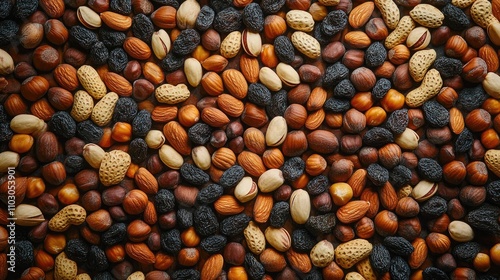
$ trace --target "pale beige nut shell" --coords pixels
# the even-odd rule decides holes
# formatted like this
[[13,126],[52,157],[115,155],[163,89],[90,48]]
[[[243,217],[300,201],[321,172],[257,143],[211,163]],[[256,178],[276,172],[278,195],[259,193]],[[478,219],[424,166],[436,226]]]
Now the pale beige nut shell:
[[188,99],[190,95],[190,92],[188,88],[185,84],[179,84],[175,86],[171,84],[164,84],[156,88],[155,92],[155,96],[159,103],[163,103],[170,104],[175,104],[180,103]]
[[417,4],[408,14],[418,23],[423,26],[430,28],[435,28],[439,27],[443,24],[444,16],[442,12],[434,6],[427,4]]
[[118,94],[114,92],[110,92],[100,99],[92,110],[91,118],[93,122],[99,126],[105,126],[111,122],[113,115],[114,109],[119,98]]
[[407,38],[410,33],[416,26],[415,21],[409,16],[403,16],[399,21],[397,26],[386,38],[384,44],[387,49],[391,49],[395,47],[397,45],[401,44],[406,41]]
[[388,28],[392,29],[396,28],[399,22],[400,18],[400,12],[398,7],[396,3],[392,0],[375,0],[374,2],[378,9],[379,9],[383,19]]
[[485,153],[484,158],[485,163],[490,171],[491,171],[496,175],[500,177],[500,150],[490,149]]
[[74,95],[74,99],[72,109],[70,113],[74,120],[78,122],[81,122],[90,118],[94,106],[94,102],[92,96],[85,91],[81,90],[78,90]]
[[419,87],[409,92],[406,96],[405,100],[406,104],[410,107],[418,107],[435,96],[439,93],[443,85],[443,81],[439,73],[436,69],[432,69],[427,71],[421,84]]
[[350,268],[360,261],[365,258],[372,252],[373,246],[370,242],[364,239],[356,239],[343,243],[337,246],[335,250],[335,260],[339,266],[346,269]]
[[104,83],[100,77],[95,69],[91,66],[87,65],[82,65],[77,71],[77,75],[80,82],[82,86],[94,99],[98,100],[104,97],[107,92],[106,87]]
[[265,248],[266,246],[266,239],[264,234],[260,229],[258,225],[258,224],[253,221],[250,221],[248,225],[245,229],[243,233],[248,247],[251,252],[257,255],[260,255]]
[[295,48],[300,52],[308,57],[312,59],[314,59],[318,58],[321,54],[321,47],[319,43],[315,38],[308,34],[304,32],[300,31],[295,31],[291,36],[291,41]]
[[131,163],[131,158],[129,154],[123,151],[119,150],[114,150],[106,153],[102,160],[99,170],[99,176],[100,180],[103,185],[108,186],[114,185],[119,183],[123,180],[128,169]]
[[233,31],[227,35],[221,43],[220,48],[220,54],[224,57],[229,59],[235,57],[239,52],[241,48],[241,40],[242,36],[241,32],[237,31]]

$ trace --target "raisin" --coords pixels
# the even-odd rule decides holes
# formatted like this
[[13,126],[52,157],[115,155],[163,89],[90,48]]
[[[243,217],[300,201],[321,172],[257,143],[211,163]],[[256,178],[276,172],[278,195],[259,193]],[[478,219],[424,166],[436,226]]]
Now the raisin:
[[80,122],[77,126],[77,130],[79,137],[83,140],[88,143],[98,143],[101,139],[104,133],[103,129],[100,127],[96,125],[91,121],[89,120],[85,120],[87,121]]
[[284,226],[285,222],[289,218],[290,214],[290,210],[289,205],[287,202],[281,201],[283,202],[278,202],[274,204],[269,217],[269,221],[271,226],[279,228]]
[[500,204],[500,181],[498,180],[488,183],[486,186],[487,199],[492,202],[496,204]]
[[312,36],[323,46],[329,44],[331,41],[332,37],[327,35],[323,33],[322,28],[323,30],[323,23],[321,22],[319,22],[315,24]]
[[177,229],[173,229],[169,231],[162,232],[160,236],[160,242],[162,250],[166,251],[168,253],[172,254],[176,254],[181,250],[182,246],[181,235],[179,230]]
[[109,267],[109,264],[105,253],[102,249],[95,245],[92,245],[89,250],[87,260],[87,267],[90,271],[97,272],[101,272],[105,270]]
[[410,256],[410,255],[414,250],[414,248],[410,242],[402,237],[396,236],[386,236],[383,241],[383,245],[392,253],[399,256],[406,257]]
[[181,55],[177,55],[172,52],[169,52],[165,58],[160,61],[159,66],[164,70],[167,72],[172,72],[177,70],[184,66],[185,56]]
[[151,43],[151,38],[155,30],[152,22],[146,15],[141,13],[141,14],[134,15],[131,29],[133,33],[134,37],[136,37],[147,43]]
[[394,141],[393,134],[388,130],[384,128],[380,127],[373,127],[366,132],[363,137],[363,142],[365,145],[374,147],[379,148],[385,145]]
[[98,66],[102,65],[106,63],[109,57],[109,52],[103,42],[99,41],[92,46],[92,47],[89,52],[89,57],[90,61],[93,65]]
[[[348,17],[346,13],[344,11],[340,10],[336,10],[329,12],[322,22],[321,29],[322,33],[328,36],[333,36],[344,29],[346,26],[348,21]],[[384,50],[385,52],[385,47]]]
[[472,147],[474,140],[472,132],[468,129],[464,128],[462,132],[460,133],[456,139],[455,144],[455,151],[458,153],[464,153],[470,150]]
[[313,270],[312,270],[302,279],[307,280],[323,280],[323,276],[321,271],[317,269]]
[[411,271],[409,266],[407,262],[401,257],[399,256],[395,256],[395,257],[391,259],[389,272],[392,280],[408,280],[410,276]]
[[466,221],[470,226],[479,230],[494,234],[495,235],[500,236],[500,225],[498,221],[498,217],[500,216],[500,208],[487,203],[485,203],[478,208],[470,211],[466,216]]
[[114,109],[113,120],[115,122],[124,122],[131,123],[137,114],[138,112],[138,108],[137,104],[132,98],[126,97],[121,97],[123,98],[119,98],[116,104]]
[[242,24],[242,15],[239,11],[232,7],[229,7],[216,14],[213,25],[214,29],[220,33],[228,33],[239,30]]
[[265,273],[265,270],[263,265],[250,253],[246,253],[244,263],[245,269],[247,272],[250,279],[255,280],[260,280],[264,277]]
[[195,24],[196,29],[203,31],[207,30],[212,24],[214,20],[215,16],[215,11],[211,8],[208,6],[203,6],[200,11],[197,17]]
[[385,78],[380,78],[376,83],[372,90],[372,96],[376,98],[377,99],[382,99],[387,93],[391,87],[392,86],[391,81]]
[[223,195],[224,190],[223,187],[217,184],[210,184],[205,187],[201,189],[198,193],[197,197],[197,201],[200,203],[206,204],[210,204],[216,201],[219,197]]
[[95,280],[113,280],[115,279],[111,273],[106,271],[105,272],[101,272],[94,275],[92,279]]
[[348,110],[350,109],[350,101],[345,99],[329,98],[325,101],[324,108],[327,111],[335,113],[344,113]]
[[380,187],[384,185],[389,179],[389,171],[378,163],[373,163],[368,166],[367,171],[367,177],[373,184],[374,185]]
[[457,106],[460,109],[467,111],[471,111],[480,107],[489,96],[485,92],[481,84],[471,88],[464,88],[458,93]]
[[128,63],[128,57],[124,49],[120,48],[116,48],[112,50],[111,50],[109,54],[108,62],[109,70],[113,72],[119,73],[123,71],[126,67]]
[[185,163],[181,166],[180,171],[181,177],[188,183],[196,186],[200,186],[209,182],[209,175],[199,168],[192,164],[186,163]]
[[221,233],[225,235],[230,237],[234,237],[242,234],[244,230],[248,225],[249,221],[250,223],[251,218],[244,214],[239,214],[226,218],[220,222],[220,229]]
[[134,138],[130,143],[128,152],[131,157],[132,162],[138,164],[143,162],[147,159],[148,155],[147,154],[148,148],[147,144],[144,139],[140,138]]
[[472,263],[474,259],[480,251],[480,245],[476,242],[463,242],[465,243],[460,243],[456,245],[455,246],[452,250],[451,252],[455,259],[460,262],[464,262],[472,264]]
[[5,142],[10,140],[14,134],[12,130],[11,130],[8,122],[0,122],[0,142]]
[[408,111],[407,109],[398,109],[400,110],[396,110],[390,114],[386,122],[386,126],[391,132],[395,134],[399,134],[403,133],[408,125],[409,122]]
[[356,90],[353,85],[349,79],[343,79],[336,85],[335,86],[333,90],[333,97],[338,98],[345,98],[349,99],[353,97],[355,95],[356,91]]
[[262,31],[264,27],[264,15],[262,10],[260,6],[256,3],[251,3],[247,5],[246,5],[243,10],[242,19],[243,23],[249,31],[258,33]]
[[151,113],[144,109],[140,111],[139,111],[135,117],[132,122],[132,133],[133,135],[138,137],[142,137],[146,136],[149,131],[151,130],[152,124]]
[[95,33],[88,29],[84,27],[78,25],[70,28],[69,33],[69,37],[70,41],[84,49],[89,50],[97,41],[98,43],[98,37]]
[[315,196],[320,194],[326,191],[328,188],[330,184],[327,177],[324,175],[318,175],[310,180],[307,184],[306,187],[307,192],[311,195]]
[[267,87],[260,83],[251,83],[248,87],[247,100],[259,106],[266,106],[270,104],[271,100],[271,93]]
[[8,17],[11,11],[13,6],[13,2],[9,1],[0,1],[0,19],[4,19]]
[[127,237],[127,226],[123,223],[115,223],[111,225],[109,229],[102,234],[102,236],[101,240],[104,245],[109,246],[110,246],[126,241]]
[[[494,276],[490,275],[481,275],[476,279],[481,280],[498,280],[498,278]],[[475,276],[475,272],[473,276],[474,278]]]
[[314,247],[317,242],[314,236],[310,234],[308,230],[302,229],[297,229],[292,232],[291,241],[292,239],[292,248],[296,251],[302,253],[307,253]]
[[188,136],[191,142],[198,145],[204,145],[209,142],[212,133],[212,129],[209,125],[200,122],[195,124],[188,129]]
[[172,280],[199,280],[200,278],[200,272],[195,269],[181,269],[173,272],[171,276],[172,276]]
[[131,0],[110,0],[109,3],[109,9],[114,12],[124,15],[129,15],[132,11],[132,5]]
[[232,6],[232,0],[210,0],[210,5],[214,10],[217,13],[227,8]]
[[209,236],[215,234],[219,228],[219,224],[215,215],[212,209],[207,206],[199,206],[195,211],[193,216],[194,220],[194,225],[196,232],[202,236]]
[[176,217],[177,217],[176,221],[177,221],[176,225],[178,225],[180,229],[185,229],[191,227],[193,224],[193,214],[189,210],[182,208],[176,212]]
[[424,179],[433,182],[437,182],[441,181],[443,172],[442,168],[439,163],[435,160],[430,158],[423,158],[421,159],[420,159],[417,166],[419,174]]
[[38,1],[36,0],[20,0],[18,1],[14,1],[15,3],[11,12],[13,16],[17,19],[26,19],[36,11],[38,7]]
[[449,3],[442,8],[441,11],[443,13],[444,17],[443,25],[450,27],[450,29],[457,31],[461,31],[467,29],[470,25],[471,23],[467,16],[462,9],[459,8]]
[[374,68],[382,65],[386,59],[387,57],[387,52],[384,46],[381,42],[377,41],[373,43],[366,49],[364,59],[365,57],[365,62],[366,66],[370,68]]
[[389,250],[382,244],[375,244],[369,257],[370,262],[374,271],[380,276],[388,272],[390,268],[391,262],[391,258]]
[[24,240],[19,241],[15,242],[15,257],[16,265],[15,269],[21,271],[22,271],[27,268],[33,266],[34,262],[34,249],[33,245],[30,241]]
[[65,158],[64,163],[65,169],[68,174],[75,174],[84,169],[85,168],[86,162],[81,156],[74,155],[70,155]]
[[245,173],[244,169],[240,166],[239,165],[235,165],[224,171],[222,175],[219,180],[219,183],[222,187],[227,188],[233,187],[237,185],[243,178],[245,174]]
[[448,280],[450,279],[446,273],[442,270],[435,267],[428,267],[424,269],[422,273],[423,280]]
[[335,226],[336,222],[336,217],[334,213],[330,213],[321,215],[314,216],[310,216],[305,225],[308,230],[312,233],[317,236],[318,235],[331,233]]
[[171,191],[166,189],[160,189],[154,198],[154,202],[155,208],[158,213],[163,214],[168,212],[174,209],[175,205],[175,197]]
[[442,214],[446,213],[447,209],[447,204],[446,200],[442,198],[437,196],[434,196],[422,204],[420,208],[420,213],[425,216],[428,217],[432,218],[436,218],[442,215]]
[[410,169],[409,170],[406,166],[400,165],[398,165],[395,167],[390,171],[389,178],[390,183],[396,188],[399,188],[409,183],[412,177],[412,173]]
[[285,90],[281,90],[272,95],[270,103],[267,107],[266,105],[266,111],[270,119],[271,119],[277,116],[284,116],[284,112],[285,112],[288,105],[287,93]]
[[293,157],[285,161],[282,167],[283,176],[286,180],[290,181],[294,181],[298,179],[304,172],[305,166],[305,162],[299,157]]
[[227,239],[225,236],[221,235],[212,235],[201,240],[200,245],[201,248],[205,251],[210,254],[214,254],[220,251],[225,247],[227,243]]
[[74,120],[70,115],[70,114],[64,111],[57,111],[52,117],[48,124],[50,130],[58,136],[63,138],[68,139],[74,136],[77,130],[77,126]]
[[439,103],[436,101],[432,100],[424,103],[422,107],[424,114],[426,122],[431,126],[436,127],[442,127],[447,126],[450,120],[450,115],[448,111],[448,110]]
[[3,46],[8,44],[12,42],[14,39],[19,30],[19,25],[15,22],[11,20],[4,20],[0,22],[0,45]]
[[68,258],[78,263],[84,263],[87,261],[88,251],[89,253],[89,248],[88,244],[84,241],[80,239],[70,239],[67,243],[65,248],[64,249],[65,252]]
[[329,66],[325,69],[325,73],[323,77],[323,86],[326,87],[332,87],[337,84],[342,80],[348,78],[349,74],[349,69],[343,64],[339,62]]
[[291,64],[294,61],[295,57],[294,52],[294,48],[292,43],[288,37],[283,35],[275,38],[274,43],[274,50],[276,55],[280,61],[287,64]]
[[284,0],[262,0],[261,3],[261,7],[263,11],[267,14],[274,14],[278,12],[285,4],[286,1]]
[[4,106],[0,104],[0,123],[3,123],[8,121],[8,115],[6,114]]
[[463,65],[461,61],[457,59],[441,56],[436,59],[433,66],[440,74],[443,79],[450,78],[461,74],[462,72],[462,67]]
[[153,0],[151,1],[162,5],[169,6],[171,6],[175,8],[176,9],[178,9],[180,5],[178,1],[176,0]]
[[123,44],[126,38],[126,34],[123,32],[116,31],[106,27],[102,27],[104,28],[99,28],[99,37],[106,47],[111,48],[115,48],[122,47]]

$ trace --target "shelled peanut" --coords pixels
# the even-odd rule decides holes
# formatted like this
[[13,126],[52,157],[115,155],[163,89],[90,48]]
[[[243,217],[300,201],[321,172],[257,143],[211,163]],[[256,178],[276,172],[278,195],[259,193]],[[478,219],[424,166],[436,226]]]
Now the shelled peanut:
[[[11,277],[2,266],[0,277],[63,279],[115,278],[123,279],[390,279],[498,278],[500,254],[500,148],[500,78],[499,74],[500,1],[436,1],[378,0],[370,2],[343,0],[224,1],[74,0],[31,1],[0,4],[0,135],[0,200],[8,206],[10,185],[15,182],[15,219],[24,237],[17,245],[18,269]],[[9,229],[0,226],[0,258],[7,258]],[[8,211],[1,207],[1,225],[7,225]],[[14,166],[15,180],[6,173]]]

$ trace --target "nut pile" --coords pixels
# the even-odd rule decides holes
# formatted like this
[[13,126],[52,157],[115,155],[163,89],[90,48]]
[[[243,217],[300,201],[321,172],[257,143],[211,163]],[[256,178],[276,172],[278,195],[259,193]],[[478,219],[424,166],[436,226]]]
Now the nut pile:
[[[500,0],[200,0],[17,0],[0,2],[0,254],[0,279],[284,279],[484,279],[498,279],[500,272],[500,49]],[[16,219],[16,244],[11,250],[8,225],[11,214]],[[16,272],[8,274],[8,253],[14,249]],[[6,208],[15,201],[16,209],[11,213]],[[10,186],[16,185],[14,198]]]

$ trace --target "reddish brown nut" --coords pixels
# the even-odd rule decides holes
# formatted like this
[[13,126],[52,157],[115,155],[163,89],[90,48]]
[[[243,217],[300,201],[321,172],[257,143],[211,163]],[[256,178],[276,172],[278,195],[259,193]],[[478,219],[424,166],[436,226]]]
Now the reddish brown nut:
[[373,40],[383,40],[388,36],[389,32],[382,18],[372,18],[366,23],[365,27],[365,31],[368,36]]
[[33,53],[33,64],[36,69],[43,72],[47,72],[53,70],[56,66],[60,64],[61,58],[59,52],[54,48],[49,45],[40,45]]

